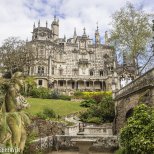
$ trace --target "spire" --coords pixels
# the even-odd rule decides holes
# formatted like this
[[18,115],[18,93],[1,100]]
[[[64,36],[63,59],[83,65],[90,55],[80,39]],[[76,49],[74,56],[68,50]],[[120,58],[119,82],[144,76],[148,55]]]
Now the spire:
[[54,15],[54,21],[56,21],[56,15]]
[[35,29],[35,23],[34,21],[33,29]]
[[97,23],[97,27],[96,31],[99,32],[98,23],[97,21],[96,25]]
[[97,24],[97,27],[95,31],[95,42],[96,44],[100,44],[100,37],[98,25],[98,21],[96,24]]
[[78,36],[77,35],[76,30],[76,26],[74,29],[74,37]]
[[108,40],[108,33],[109,32],[105,31],[105,44],[107,45],[109,43]]
[[38,22],[38,27],[40,27],[40,19]]
[[46,20],[46,29],[48,26],[48,22]]
[[86,30],[84,26],[83,31],[83,35],[86,35]]
[[66,35],[64,35],[64,42],[66,42]]

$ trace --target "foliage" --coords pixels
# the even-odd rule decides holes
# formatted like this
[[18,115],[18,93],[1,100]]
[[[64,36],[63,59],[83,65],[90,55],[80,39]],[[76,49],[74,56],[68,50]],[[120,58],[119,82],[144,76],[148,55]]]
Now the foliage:
[[153,147],[154,139],[154,109],[145,105],[146,104],[141,104],[135,108],[133,114],[133,116],[129,118],[126,125],[121,130],[120,136],[120,140],[121,146],[125,148],[126,150],[126,154],[142,154],[140,153],[152,154],[154,151],[154,145]]
[[49,89],[42,87],[38,87],[40,88],[34,88],[31,90],[31,94],[30,95],[35,98],[41,98],[45,99],[50,97],[50,93],[51,93]]
[[51,99],[59,99],[60,97],[60,95],[58,91],[57,90],[53,90],[50,96]]
[[89,123],[93,123],[98,124],[102,123],[101,118],[99,117],[90,117],[92,118],[88,118],[87,121]]
[[121,148],[117,150],[113,153],[116,154],[126,154],[126,152],[125,148]]
[[106,92],[100,91],[96,92],[98,91],[92,92],[85,91],[83,92],[78,91],[74,93],[74,97],[76,98],[89,99],[95,99],[95,97],[100,97],[101,99],[103,95],[111,95],[111,92],[109,91],[104,91]]
[[104,95],[99,103],[96,103],[90,106],[88,110],[80,115],[80,119],[85,122],[92,122],[92,121],[98,124],[99,123],[112,122],[114,118],[114,103],[112,97],[112,95],[106,94],[108,95]]
[[29,76],[25,78],[25,91],[27,96],[30,96],[31,92],[35,87],[36,89],[36,85],[37,85],[34,78]]
[[71,96],[65,95],[61,95],[60,94],[59,99],[64,100],[69,100],[70,101],[71,100]]
[[85,107],[89,107],[94,104],[97,103],[92,99],[87,99],[89,100],[85,100],[81,102],[80,106]]
[[[27,154],[31,153],[30,152],[30,148],[31,142],[37,138],[38,137],[36,133],[29,133],[27,137],[27,139],[25,145],[24,152],[22,153]],[[38,151],[35,152],[38,153]]]
[[6,39],[0,48],[0,53],[1,61],[3,64],[2,66],[1,64],[1,69],[4,73],[5,71],[8,77],[9,76],[11,77],[13,73],[17,71],[21,71],[23,72],[25,68],[31,67],[29,66],[32,65],[34,58],[33,49],[27,44],[24,41],[14,37],[9,37],[11,38]]
[[83,92],[79,91],[75,91],[74,93],[74,97],[77,98],[82,98],[83,96]]
[[124,52],[128,59],[128,57],[129,57],[128,61],[132,63],[134,66],[138,65],[138,61],[137,60],[139,55],[141,55],[145,53],[147,45],[150,40],[151,37],[152,39],[152,32],[148,17],[148,14],[144,13],[140,7],[140,9],[136,9],[131,3],[127,3],[127,5],[114,13],[113,15],[112,26],[113,28],[111,34],[111,40],[115,45],[116,50],[121,52],[120,53],[122,56]]
[[52,118],[56,118],[56,114],[53,109],[44,108],[43,111],[42,111],[38,113],[37,112],[37,116],[43,119]]

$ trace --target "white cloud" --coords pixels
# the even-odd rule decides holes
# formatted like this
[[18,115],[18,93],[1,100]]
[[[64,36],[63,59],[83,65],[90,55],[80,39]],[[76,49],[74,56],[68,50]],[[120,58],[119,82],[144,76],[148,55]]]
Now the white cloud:
[[[60,36],[63,37],[65,33],[67,38],[71,37],[75,26],[78,34],[82,35],[83,31],[83,27],[86,27],[87,34],[92,37],[94,36],[94,32],[96,28],[96,22],[98,22],[101,35],[104,35],[104,32],[109,29],[109,24],[111,21],[111,14],[116,10],[125,5],[126,0],[87,0],[14,0],[16,1],[10,0],[0,0],[0,11],[1,9],[0,18],[0,45],[5,38],[12,36],[18,36],[25,40],[27,38],[31,39],[31,35],[33,23],[41,19],[41,26],[45,25],[45,21],[48,20],[50,26],[53,19],[54,12],[56,7],[56,14],[58,14],[60,21]],[[128,0],[136,5],[143,4],[144,6],[144,10],[150,13],[154,10],[152,7],[152,0],[150,0],[146,4],[144,0],[141,1],[139,0]]]

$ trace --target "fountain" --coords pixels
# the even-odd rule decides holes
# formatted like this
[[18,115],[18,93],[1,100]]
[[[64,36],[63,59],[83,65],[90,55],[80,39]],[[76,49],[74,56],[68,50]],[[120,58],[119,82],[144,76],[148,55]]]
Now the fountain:
[[96,139],[92,139],[82,138],[74,138],[76,139],[72,139],[71,142],[75,142],[76,144],[79,148],[79,154],[89,154],[89,149],[92,145],[92,144],[96,142]]

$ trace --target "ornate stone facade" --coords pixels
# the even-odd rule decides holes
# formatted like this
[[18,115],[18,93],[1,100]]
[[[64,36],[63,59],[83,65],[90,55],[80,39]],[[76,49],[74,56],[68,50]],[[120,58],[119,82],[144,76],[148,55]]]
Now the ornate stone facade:
[[62,38],[59,38],[59,20],[55,18],[51,25],[51,28],[48,28],[48,23],[46,23],[46,27],[40,27],[40,20],[38,23],[38,27],[33,27],[32,41],[26,43],[32,45],[35,56],[35,60],[33,66],[29,68],[29,75],[35,76],[36,80],[38,86],[48,87],[57,90],[61,92],[70,94],[77,90],[96,91],[107,90],[111,90],[113,65],[114,59],[114,51],[113,47],[108,45],[107,32],[105,35],[106,44],[101,44],[100,40],[100,36],[98,26],[95,32],[95,43],[86,33],[85,27],[82,36],[78,36],[75,28],[73,37],[66,40],[66,37]]

